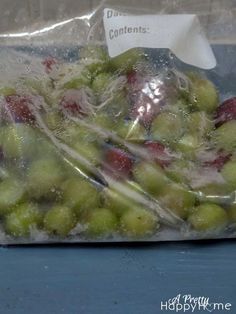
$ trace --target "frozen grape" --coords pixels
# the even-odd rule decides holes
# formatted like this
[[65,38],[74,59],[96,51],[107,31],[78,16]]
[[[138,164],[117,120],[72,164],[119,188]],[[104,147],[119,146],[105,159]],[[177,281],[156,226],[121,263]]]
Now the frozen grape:
[[112,119],[116,118],[117,119],[121,118],[125,119],[128,116],[129,112],[129,102],[126,94],[124,90],[123,89],[119,89],[114,93],[109,92],[107,93],[101,94],[101,100],[102,102],[106,101],[106,105],[101,109],[101,112],[105,113]]
[[135,206],[135,202],[129,199],[125,196],[124,195],[109,188],[107,188],[104,192],[104,203],[105,207],[109,209],[114,213],[119,216],[120,216],[125,212],[131,208],[132,208]]
[[133,174],[134,178],[140,185],[144,190],[152,195],[158,195],[167,182],[167,178],[164,172],[160,166],[151,164],[152,163],[145,162],[141,162],[136,165],[133,170]]
[[120,149],[116,148],[106,149],[104,160],[104,169],[105,169],[107,173],[116,178],[124,179],[130,176],[132,171],[133,164],[133,160],[131,155]]
[[85,59],[85,64],[87,69],[91,72],[92,76],[96,76],[96,75],[105,71],[109,69],[109,65],[108,60],[109,58],[107,53],[103,47],[99,46],[92,45],[88,45],[80,49],[80,58],[84,61]]
[[5,96],[9,96],[16,95],[16,90],[14,88],[6,86],[7,87],[4,87],[0,88],[0,95]]
[[230,193],[232,192],[232,188],[223,183],[210,183],[212,184],[207,184],[203,186],[197,188],[196,191],[199,195],[199,197],[200,201],[204,202],[220,204],[225,203],[229,197]]
[[207,113],[203,111],[200,111],[196,112],[190,113],[187,119],[187,127],[191,134],[195,134],[201,137],[208,135],[210,131],[211,131],[214,129],[214,125],[213,121]]
[[182,159],[176,159],[178,160],[174,160],[166,169],[165,167],[165,172],[168,177],[171,180],[180,183],[188,183],[189,181],[189,174],[191,171],[191,166],[189,162],[189,161]]
[[221,170],[221,173],[223,177],[228,184],[230,186],[235,189],[236,189],[236,161],[234,160],[230,161],[228,161],[223,167]]
[[142,238],[147,236],[151,236],[158,228],[159,227],[158,222],[158,218],[151,212],[145,209],[139,207],[135,207],[135,208],[129,210],[123,214],[120,220],[121,230],[123,234],[124,235],[131,238]]
[[212,140],[214,141],[218,149],[223,149],[230,152],[234,150],[236,147],[236,136],[235,138],[236,130],[236,120],[232,120],[232,121],[227,122],[222,125],[218,128],[212,133]]
[[166,185],[162,190],[158,197],[158,200],[163,207],[169,209],[178,216],[183,219],[187,218],[190,211],[193,207],[195,203],[195,196],[192,192],[181,186],[176,184],[172,184],[170,185]]
[[59,107],[63,113],[67,116],[67,115],[75,117],[83,118],[89,116],[91,113],[91,108],[88,104],[90,100],[87,99],[88,96],[86,94],[83,89],[77,89],[79,90],[73,89],[68,89],[64,94],[59,104]]
[[82,59],[89,59],[98,60],[103,62],[107,61],[108,57],[108,55],[104,48],[101,46],[93,45],[89,45],[81,48],[79,52],[81,60]]
[[92,77],[91,78],[91,73],[85,69],[80,75],[79,77],[75,77],[71,79],[67,82],[64,84],[64,88],[67,89],[78,89],[86,86],[90,86]]
[[151,129],[152,137],[156,140],[163,142],[173,142],[176,140],[180,138],[184,131],[182,118],[179,115],[165,112],[159,114],[155,120],[153,121]]
[[192,98],[192,102],[198,109],[206,112],[209,113],[213,112],[217,107],[219,103],[219,97],[216,88],[212,82],[196,74],[197,75],[192,74],[190,78],[192,82],[192,89],[191,94]]
[[60,163],[55,159],[47,157],[48,158],[44,158],[37,160],[33,161],[29,167],[27,175],[28,179],[27,181],[28,185],[29,196],[35,198],[39,198],[43,196],[46,197],[50,194],[56,192],[56,189],[60,187],[64,177],[64,172],[62,168]]
[[34,156],[35,150],[37,146],[37,139],[35,131],[32,127],[24,124],[15,124],[12,126],[6,126],[1,128],[2,135],[4,139],[2,146],[3,151],[6,158],[31,158]]
[[[83,141],[81,140],[82,141],[77,141],[77,143],[73,145],[73,148],[83,157],[88,161],[95,165],[97,165],[100,163],[101,157],[101,150],[97,143]],[[81,167],[83,168],[83,166],[81,163]]]
[[156,162],[157,163],[161,166],[164,167],[168,166],[172,162],[172,158],[170,150],[164,145],[163,144],[156,141],[147,141],[144,143],[144,147],[147,148],[148,155],[148,159],[149,159]]
[[75,212],[78,216],[86,210],[96,208],[100,206],[101,204],[101,192],[99,192],[97,188],[96,188],[89,182],[84,179],[78,178],[71,178],[64,182],[62,186],[63,200],[65,204],[74,209]]
[[220,171],[224,165],[225,163],[229,161],[232,155],[227,153],[223,151],[218,151],[215,157],[212,159],[204,162],[204,165],[208,167],[214,168]]
[[224,209],[221,207],[217,205],[208,203],[203,203],[205,204],[200,205],[194,209],[193,213],[190,215],[188,220],[189,222],[195,230],[200,231],[208,231],[216,229],[221,229],[225,227],[228,221],[227,215]]
[[144,54],[142,50],[137,48],[134,48],[118,56],[111,59],[111,66],[120,71],[123,71],[128,72],[132,70],[138,62],[142,61]]
[[181,152],[186,156],[187,156],[192,159],[193,158],[196,156],[197,151],[201,145],[197,136],[195,135],[185,134],[184,136],[179,139],[175,146],[177,150]]
[[72,209],[68,207],[64,206],[60,206],[58,205],[49,210],[46,214],[44,218],[44,228],[51,234],[57,235],[63,237],[64,237],[68,236],[69,232],[75,227],[77,221],[74,213]]
[[97,113],[96,116],[91,119],[91,123],[95,126],[100,127],[102,129],[110,131],[113,129],[114,129],[114,121],[106,114],[108,113]]
[[230,206],[227,210],[227,212],[230,224],[231,223],[236,223],[236,205],[234,204]]
[[86,234],[90,237],[105,237],[110,235],[115,232],[116,232],[118,224],[117,216],[108,209],[104,208],[95,208],[91,210],[90,210],[84,222],[85,222],[86,226]]
[[11,211],[12,211],[13,207],[23,200],[25,195],[25,188],[23,183],[18,180],[13,178],[9,178],[0,182],[0,215],[3,215]]
[[62,127],[63,120],[61,114],[59,112],[51,111],[52,112],[48,112],[45,116],[45,121],[48,128],[53,131]]
[[34,227],[39,227],[42,223],[42,214],[39,210],[35,204],[28,203],[24,203],[20,205],[15,209],[15,210],[6,217],[4,225],[5,225],[6,232],[14,237],[25,237],[29,236],[30,232],[30,230]]
[[24,122],[33,123],[35,119],[34,115],[31,111],[30,106],[32,105],[32,101],[30,97],[15,95],[10,95],[5,97],[6,103],[4,107],[3,113],[6,118],[6,120],[16,122]]
[[114,79],[114,76],[110,73],[102,73],[98,75],[94,78],[92,85],[92,87],[95,93],[100,94],[104,93],[107,88],[111,83]]
[[51,56],[48,56],[50,57],[46,57],[42,62],[42,66],[43,64],[45,68],[45,72],[48,74],[50,74],[53,70],[54,67],[58,64],[58,60],[55,58]]
[[123,121],[123,120],[115,126],[115,130],[117,135],[124,139],[128,141],[144,141],[147,135],[146,129],[139,123],[137,123],[137,121],[128,120],[130,121]]
[[236,97],[234,97],[224,101],[217,109],[215,119],[217,128],[218,127],[222,125],[222,124],[231,120],[236,120]]

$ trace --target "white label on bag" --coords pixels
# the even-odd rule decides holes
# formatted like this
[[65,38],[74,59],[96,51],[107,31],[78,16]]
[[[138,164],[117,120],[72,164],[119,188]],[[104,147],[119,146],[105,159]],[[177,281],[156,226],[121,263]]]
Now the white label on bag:
[[168,48],[181,60],[186,63],[205,69],[210,69],[216,67],[216,60],[210,45],[201,27],[198,17],[195,15],[186,14],[172,15],[141,15],[135,16],[123,14],[112,9],[104,9],[104,25],[107,44],[110,57],[115,57],[132,48]]

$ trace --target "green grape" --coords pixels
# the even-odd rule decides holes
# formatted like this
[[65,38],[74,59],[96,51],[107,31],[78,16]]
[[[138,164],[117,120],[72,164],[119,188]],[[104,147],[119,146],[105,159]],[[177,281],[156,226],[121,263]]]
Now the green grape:
[[0,183],[0,215],[3,215],[9,213],[13,208],[16,205],[23,200],[25,193],[25,188],[22,182],[20,182],[16,179],[11,178],[4,180]]
[[57,99],[53,93],[53,87],[52,82],[50,79],[46,80],[47,79],[42,80],[30,78],[28,78],[24,80],[24,83],[28,89],[30,89],[34,94],[42,96],[47,104],[53,106],[57,103],[58,100]]
[[161,190],[165,185],[168,182],[164,172],[160,166],[151,164],[146,162],[141,162],[136,165],[133,170],[133,174],[134,178],[140,185],[144,190],[154,196],[159,194]]
[[117,230],[118,222],[116,215],[109,210],[110,209],[102,208],[95,208],[92,210],[90,210],[85,220],[86,226],[86,234],[90,237],[97,237],[106,236],[110,235]]
[[105,105],[102,109],[104,113],[105,111],[111,119],[118,118],[126,118],[129,113],[129,111],[130,105],[126,94],[124,90],[122,89],[120,90],[118,90],[114,93],[107,96],[111,99],[110,100],[106,99],[107,102],[106,107]]
[[189,115],[187,121],[187,126],[189,131],[193,134],[198,134],[200,137],[205,136],[214,129],[214,125],[213,120],[211,120],[209,116],[204,111],[200,111],[198,112],[194,112],[190,114]]
[[142,238],[146,236],[149,236],[155,233],[159,226],[158,225],[158,218],[151,212],[145,209],[138,207],[131,209],[124,213],[121,218],[120,220],[121,230],[123,234],[124,235],[128,237],[135,238]]
[[195,105],[198,109],[206,112],[209,113],[213,112],[217,107],[219,103],[219,97],[216,88],[212,82],[208,80],[203,78],[196,74],[191,74],[190,78],[192,82],[192,89],[191,94],[193,105]]
[[146,129],[139,123],[137,123],[133,121],[126,121],[126,122],[122,119],[115,127],[115,131],[117,135],[126,140],[131,141],[142,141],[146,139],[147,135]]
[[109,73],[100,73],[102,74],[98,74],[94,79],[92,85],[92,89],[93,89],[95,93],[99,94],[103,94],[106,90],[109,85],[114,79],[114,75],[113,75]]
[[133,200],[129,199],[125,196],[118,192],[111,190],[113,189],[107,188],[104,192],[104,206],[109,209],[118,216],[121,216],[123,213],[137,205]]
[[9,178],[11,174],[10,174],[9,170],[4,167],[0,166],[0,183],[3,179],[4,180]]
[[0,95],[5,96],[9,96],[14,95],[16,94],[16,90],[14,88],[10,87],[4,87],[0,88]]
[[230,161],[228,161],[223,167],[221,170],[221,174],[225,180],[228,185],[234,189],[236,189],[236,161],[234,160]]
[[189,191],[180,185],[176,184],[172,184],[164,187],[158,197],[158,200],[163,207],[169,209],[175,214],[181,218],[186,219],[190,210],[191,210],[195,203],[195,198],[194,194],[190,191]]
[[99,164],[101,159],[101,150],[97,144],[95,143],[82,141],[78,141],[77,143],[73,145],[73,148],[82,156],[88,161],[95,165]]
[[55,147],[53,143],[41,134],[38,134],[37,139],[37,148],[35,151],[35,153],[32,159],[34,160],[48,158],[52,159],[57,158],[58,158],[58,154],[57,147]]
[[186,134],[181,138],[180,138],[178,142],[176,143],[175,148],[179,151],[186,155],[186,156],[190,158],[194,158],[200,145],[201,145],[197,136],[196,135]]
[[61,114],[59,112],[51,111],[53,112],[48,112],[45,116],[45,122],[48,128],[53,131],[57,129],[61,128],[63,121]]
[[64,172],[59,162],[55,159],[48,157],[33,161],[29,167],[28,172],[28,182],[27,180],[28,186],[29,196],[35,198],[46,197],[51,194],[55,192],[57,188],[59,188],[63,180],[64,176]]
[[65,125],[64,127],[64,131],[58,134],[58,136],[61,140],[67,144],[75,144],[82,140],[88,142],[94,141],[95,137],[96,139],[98,135],[97,136],[96,131],[94,131],[85,126],[73,124],[69,125]]
[[190,166],[189,161],[187,161],[183,159],[179,159],[174,161],[165,169],[165,171],[167,176],[172,180],[178,183],[188,183],[189,181],[189,176]]
[[64,237],[68,236],[69,232],[75,227],[77,221],[74,213],[72,209],[68,207],[64,206],[55,206],[47,212],[44,218],[44,227],[47,232],[63,237]]
[[228,218],[229,218],[229,222],[234,223],[236,223],[236,205],[234,204],[230,206],[227,210]]
[[107,53],[102,46],[89,45],[80,49],[80,58],[83,59],[91,61],[90,63],[86,65],[86,69],[95,77],[96,75],[105,71],[109,69],[109,65],[108,60],[109,58]]
[[89,182],[83,179],[77,178],[72,178],[65,181],[65,182],[62,187],[63,197],[63,202],[72,208],[73,208],[75,213],[79,215],[88,209],[93,209],[99,207],[101,204],[101,193]]
[[236,130],[236,121],[234,120],[227,122],[222,125],[218,128],[212,133],[212,139],[213,141],[219,149],[223,149],[230,152],[233,151],[236,147],[236,136],[235,138]]
[[151,130],[152,136],[154,139],[162,142],[173,142],[178,139],[183,135],[184,130],[183,126],[183,122],[181,116],[176,114],[165,112],[159,114],[155,120],[153,121]]
[[89,45],[81,48],[79,53],[81,59],[91,59],[98,60],[104,62],[106,62],[108,58],[108,55],[104,48],[101,46],[93,45]]
[[78,89],[85,86],[90,86],[91,82],[91,74],[88,70],[84,69],[80,75],[80,77],[75,77],[71,79],[67,82],[64,84],[64,88],[67,89]]
[[195,230],[200,231],[205,231],[212,230],[225,227],[228,221],[228,218],[226,213],[224,209],[221,207],[217,205],[208,203],[203,203],[205,204],[200,205],[194,209],[193,213],[190,215],[188,220],[189,222]]
[[96,116],[91,119],[91,123],[96,126],[102,128],[100,129],[108,130],[108,131],[113,129],[114,127],[114,121],[106,114],[108,113],[97,113]]
[[199,195],[199,200],[203,202],[206,202],[211,203],[209,202],[218,203],[223,203],[227,200],[225,198],[229,197],[229,196],[232,191],[228,185],[220,183],[212,183],[197,188],[196,191]]
[[42,213],[40,212],[35,204],[27,203],[25,203],[20,205],[6,217],[4,225],[5,225],[5,229],[7,233],[15,237],[25,237],[29,236],[31,228],[34,227],[38,227],[41,225],[42,221]]
[[133,69],[137,64],[139,62],[143,60],[144,56],[143,50],[138,48],[133,48],[116,57],[112,58],[110,62],[112,68],[117,69],[117,70],[127,72]]
[[25,124],[14,124],[14,126],[9,126],[3,127],[1,132],[3,137],[4,137],[4,140],[2,144],[2,148],[4,152],[4,156],[7,158],[32,158],[34,155],[37,145],[37,139],[35,131],[32,127]]
[[180,98],[168,107],[168,111],[174,114],[180,114],[188,115],[190,113],[191,107],[188,103],[184,98]]

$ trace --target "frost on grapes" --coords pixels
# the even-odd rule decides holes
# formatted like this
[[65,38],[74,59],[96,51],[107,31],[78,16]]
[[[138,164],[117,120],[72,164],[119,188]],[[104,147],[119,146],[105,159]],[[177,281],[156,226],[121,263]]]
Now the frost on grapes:
[[75,235],[79,235],[83,233],[87,230],[87,225],[85,224],[77,223],[77,225],[70,231],[70,235],[75,236]]
[[30,228],[30,239],[34,241],[35,242],[42,243],[40,242],[45,242],[49,240],[49,235],[47,234],[48,233],[42,230],[40,230],[34,225],[33,224]]
[[118,92],[123,90],[127,81],[127,78],[124,76],[117,76],[119,77],[115,77],[108,85],[105,90],[102,94],[100,98],[99,103],[97,107],[98,109],[102,109],[103,108],[113,101],[114,97],[114,95]]

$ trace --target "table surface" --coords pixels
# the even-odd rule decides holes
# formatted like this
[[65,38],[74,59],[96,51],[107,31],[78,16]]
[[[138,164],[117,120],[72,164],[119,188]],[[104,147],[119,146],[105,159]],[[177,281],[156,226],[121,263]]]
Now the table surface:
[[188,242],[127,245],[99,245],[41,246],[17,247],[0,248],[0,314],[27,314],[57,314],[61,313],[72,314],[134,314],[154,314],[171,312],[160,310],[160,303],[179,294],[188,294],[209,297],[212,302],[232,303],[231,313],[236,313],[236,270],[235,266],[236,256],[236,239],[226,241]]

